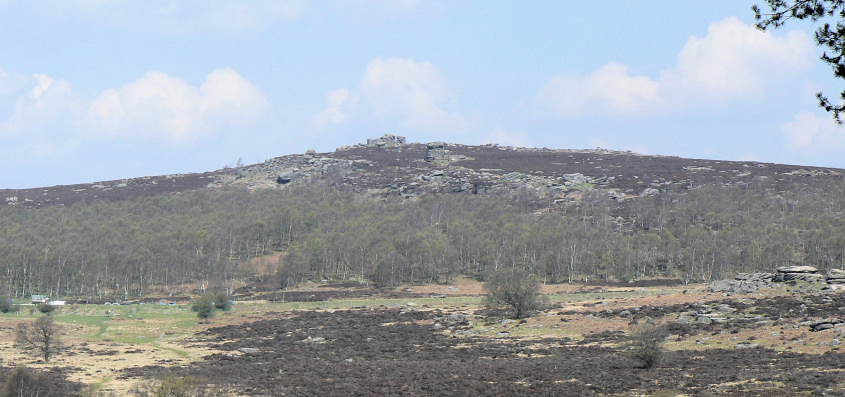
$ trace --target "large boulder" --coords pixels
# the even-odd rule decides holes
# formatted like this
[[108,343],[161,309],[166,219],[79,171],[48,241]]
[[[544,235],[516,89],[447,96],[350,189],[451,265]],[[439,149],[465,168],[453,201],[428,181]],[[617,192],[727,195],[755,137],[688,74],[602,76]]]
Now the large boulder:
[[432,142],[427,144],[427,148],[426,152],[425,161],[430,162],[447,160],[447,156],[449,151],[445,149],[445,144],[442,142]]
[[777,273],[774,278],[774,281],[780,282],[784,281],[801,280],[811,282],[818,282],[823,281],[824,277],[818,273],[818,269],[811,266],[782,266],[777,269]]
[[731,291],[736,281],[730,280],[718,280],[709,284],[709,288],[710,288],[712,292],[720,292]]
[[842,320],[837,318],[831,318],[827,319],[823,319],[814,321],[811,322],[810,327],[811,331],[817,332],[835,328],[835,326],[842,323]]
[[810,266],[782,266],[777,268],[777,273],[817,273],[818,269],[814,267]]
[[751,274],[745,273],[738,273],[733,280],[720,280],[712,282],[708,287],[714,292],[722,292],[728,295],[735,294],[748,294],[756,292],[758,290],[771,287],[774,276],[772,273],[755,273]]
[[835,269],[830,269],[826,276],[826,281],[831,284],[845,284],[845,270]]

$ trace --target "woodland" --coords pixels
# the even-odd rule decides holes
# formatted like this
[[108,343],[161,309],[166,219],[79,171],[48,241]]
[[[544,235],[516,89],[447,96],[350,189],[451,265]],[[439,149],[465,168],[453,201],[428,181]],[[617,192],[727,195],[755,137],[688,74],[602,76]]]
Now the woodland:
[[485,195],[465,193],[424,196],[417,200],[377,199],[341,186],[324,183],[292,184],[286,188],[249,190],[233,187],[200,190],[115,201],[82,201],[69,206],[34,208],[7,206],[0,208],[0,294],[16,298],[37,294],[76,299],[81,302],[132,299],[151,293],[184,294],[188,285],[224,288],[231,294],[240,281],[260,282],[278,289],[309,281],[361,281],[388,288],[403,283],[449,283],[456,275],[480,279],[503,267],[523,267],[544,283],[623,282],[646,278],[671,278],[687,283],[720,279],[738,272],[771,271],[782,265],[807,264],[823,269],[842,268],[845,260],[845,233],[842,222],[845,205],[845,185],[839,178],[778,191],[764,184],[712,185],[619,201],[600,189],[587,190],[579,201],[552,208],[529,189]]

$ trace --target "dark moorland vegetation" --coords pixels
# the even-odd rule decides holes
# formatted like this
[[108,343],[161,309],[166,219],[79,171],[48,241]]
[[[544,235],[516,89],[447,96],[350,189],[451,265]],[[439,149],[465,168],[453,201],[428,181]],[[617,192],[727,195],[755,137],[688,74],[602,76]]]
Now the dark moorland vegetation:
[[459,274],[481,279],[504,266],[522,266],[544,283],[600,280],[621,281],[647,277],[679,278],[687,282],[718,279],[739,271],[762,271],[789,264],[809,264],[824,269],[844,266],[845,234],[842,223],[845,200],[845,186],[839,179],[784,191],[773,190],[763,183],[726,186],[715,185],[618,201],[599,189],[587,190],[580,201],[556,208],[527,189],[499,195],[448,194],[425,196],[417,200],[373,200],[367,195],[324,183],[299,184],[283,189],[248,190],[235,188],[210,189],[116,201],[79,202],[67,207],[30,208],[7,206],[0,208],[0,293],[19,298],[34,293],[76,297],[83,300],[128,299],[153,291],[179,293],[186,282],[232,289],[236,280],[255,276],[251,259],[283,251],[276,262],[259,273],[260,280],[284,287],[308,280],[362,280],[389,287],[402,282],[448,282]]

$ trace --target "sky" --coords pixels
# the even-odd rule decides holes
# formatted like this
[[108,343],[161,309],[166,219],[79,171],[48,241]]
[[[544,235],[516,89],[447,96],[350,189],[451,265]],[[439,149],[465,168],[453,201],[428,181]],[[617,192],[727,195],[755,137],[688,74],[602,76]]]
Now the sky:
[[577,149],[598,147],[651,154],[845,168],[845,128],[837,127],[827,113],[817,107],[816,91],[837,99],[844,86],[818,58],[823,52],[812,42],[813,25],[795,20],[776,31],[762,32],[753,27],[752,1],[612,1],[328,0],[172,1],[150,0],[0,0],[0,188],[30,188],[165,174],[210,171],[240,162],[247,164],[311,149],[324,153],[389,133],[405,136],[409,142],[492,143],[517,146]]

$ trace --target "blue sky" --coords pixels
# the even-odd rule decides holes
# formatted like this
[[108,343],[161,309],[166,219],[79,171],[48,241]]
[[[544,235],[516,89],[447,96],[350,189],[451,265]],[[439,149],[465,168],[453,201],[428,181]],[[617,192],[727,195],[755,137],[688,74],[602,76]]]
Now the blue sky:
[[303,0],[247,1],[71,0],[39,2],[0,0],[0,188],[22,188],[218,169],[242,159],[246,164],[310,149],[329,151],[387,133],[407,136],[409,141],[441,141],[470,144],[490,143],[557,148],[606,148],[685,157],[762,161],[845,168],[845,133],[817,106],[813,94],[820,90],[836,99],[843,86],[818,59],[821,52],[812,44],[812,25],[797,22],[767,34],[753,28],[752,2],[733,1],[423,1],[405,0],[311,1]]

